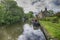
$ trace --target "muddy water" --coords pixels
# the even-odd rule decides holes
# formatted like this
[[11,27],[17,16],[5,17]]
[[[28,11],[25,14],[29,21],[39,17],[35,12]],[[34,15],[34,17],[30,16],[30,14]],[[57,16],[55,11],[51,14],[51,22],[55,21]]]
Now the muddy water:
[[18,36],[22,33],[22,30],[23,32],[22,25],[19,23],[16,24],[4,26],[0,26],[0,40],[17,40]]

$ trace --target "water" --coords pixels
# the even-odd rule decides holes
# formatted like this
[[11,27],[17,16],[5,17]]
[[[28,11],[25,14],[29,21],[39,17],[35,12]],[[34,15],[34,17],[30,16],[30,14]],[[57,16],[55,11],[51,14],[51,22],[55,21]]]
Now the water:
[[18,38],[18,40],[46,40],[44,35],[40,29],[34,30],[32,25],[26,24],[23,26],[24,31],[23,32]]

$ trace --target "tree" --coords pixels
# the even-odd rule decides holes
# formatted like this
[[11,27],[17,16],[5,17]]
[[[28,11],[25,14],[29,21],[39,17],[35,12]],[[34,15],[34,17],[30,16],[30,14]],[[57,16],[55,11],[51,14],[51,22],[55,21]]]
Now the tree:
[[33,12],[31,11],[28,13],[24,15],[29,18],[33,18],[34,16],[33,17]]
[[[19,21],[21,22],[24,15],[24,12],[22,7],[18,7],[17,3],[15,2],[17,1],[9,0],[3,0],[0,5],[0,24],[10,24],[15,23]],[[22,17],[22,15],[23,15],[23,16]]]
[[48,10],[49,16],[53,16],[54,15],[54,11],[53,10],[49,10],[49,12]]

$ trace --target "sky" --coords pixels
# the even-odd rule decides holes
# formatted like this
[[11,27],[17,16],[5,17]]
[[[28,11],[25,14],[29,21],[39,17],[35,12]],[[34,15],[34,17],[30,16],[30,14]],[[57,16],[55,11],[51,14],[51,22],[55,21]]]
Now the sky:
[[30,11],[36,12],[40,12],[40,11],[45,9],[46,6],[48,10],[54,10],[54,12],[56,12],[60,11],[60,0],[16,0],[16,1],[18,5],[18,6],[23,7],[25,13],[26,11],[26,13]]

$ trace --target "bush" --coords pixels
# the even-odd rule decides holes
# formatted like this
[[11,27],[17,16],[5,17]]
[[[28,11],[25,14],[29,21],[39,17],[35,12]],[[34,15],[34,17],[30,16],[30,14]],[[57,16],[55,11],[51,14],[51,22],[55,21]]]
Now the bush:
[[59,19],[60,17],[60,12],[58,12],[55,14]]
[[42,21],[49,21],[53,23],[59,23],[59,18],[55,16],[56,17],[47,17],[43,19],[40,20]]
[[54,23],[59,23],[59,22],[58,18],[56,18],[51,21]]

